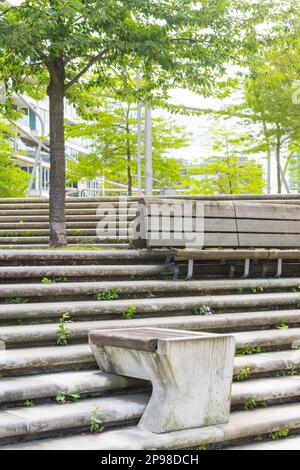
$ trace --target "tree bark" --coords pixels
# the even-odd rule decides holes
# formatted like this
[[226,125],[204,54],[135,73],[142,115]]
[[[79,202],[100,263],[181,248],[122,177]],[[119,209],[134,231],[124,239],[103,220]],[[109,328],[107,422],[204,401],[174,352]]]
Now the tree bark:
[[67,245],[65,213],[66,187],[66,173],[65,150],[64,124],[65,68],[63,59],[57,59],[47,65],[50,76],[50,81],[47,91],[49,99],[50,121],[50,195],[49,206],[50,246],[58,247]]
[[[126,144],[127,150],[127,172],[128,192],[128,196],[132,196],[133,184],[133,180],[131,170],[131,154],[130,143],[129,138],[127,138]],[[126,119],[126,130],[127,136],[129,137],[130,134],[129,119],[130,108],[128,107]]]
[[276,157],[277,177],[277,190],[278,194],[281,194],[282,190],[281,168],[281,137],[279,133],[277,133],[276,150]]
[[127,151],[127,171],[128,189],[128,196],[132,196],[133,185],[133,181],[132,176],[130,162],[131,164],[131,155],[129,146],[129,142],[128,144]]

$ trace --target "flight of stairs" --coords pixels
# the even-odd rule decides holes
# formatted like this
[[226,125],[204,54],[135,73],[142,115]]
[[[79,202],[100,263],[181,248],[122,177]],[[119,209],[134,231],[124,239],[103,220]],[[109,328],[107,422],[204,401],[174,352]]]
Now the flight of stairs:
[[[120,203],[120,198],[112,197],[110,198],[67,198],[66,207],[67,235],[69,246],[79,247],[83,246],[97,248],[116,248],[128,246],[131,224],[136,214],[137,200],[133,198],[128,198]],[[0,199],[0,248],[7,248],[28,249],[45,248],[49,243],[49,201],[45,199]],[[98,227],[104,216],[110,227]],[[117,220],[116,226],[113,224]],[[96,233],[97,224],[98,229]]]
[[[256,277],[252,279],[227,279],[228,266],[211,263],[199,262],[195,269],[196,279],[191,281],[173,281],[170,268],[165,265],[165,254],[131,250],[98,251],[80,250],[0,250],[0,449],[145,449],[234,448],[299,445],[299,438],[293,436],[300,429],[300,315],[299,264],[291,265],[288,277],[281,279]],[[157,435],[140,430],[136,425],[149,399],[149,384],[133,379],[100,373],[87,342],[88,332],[93,329],[123,327],[154,326],[232,334],[236,337],[237,351],[235,360],[231,419],[228,425]],[[183,262],[180,277],[184,276],[186,268]],[[236,273],[243,272],[242,264]]]

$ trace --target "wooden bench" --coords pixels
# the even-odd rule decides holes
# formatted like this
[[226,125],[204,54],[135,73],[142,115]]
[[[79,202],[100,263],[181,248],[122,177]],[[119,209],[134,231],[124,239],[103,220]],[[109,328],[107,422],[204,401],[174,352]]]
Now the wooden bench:
[[234,337],[227,335],[221,335],[187,331],[156,328],[130,328],[123,329],[92,331],[89,335],[90,344],[101,371],[151,381],[152,385],[152,394],[149,402],[139,423],[139,427],[155,433],[161,433],[186,429],[227,423],[229,419],[235,345]]
[[[222,201],[211,201],[176,199],[143,198],[139,200],[139,211],[134,226],[134,232],[132,246],[136,248],[157,249],[166,249],[170,251],[167,262],[173,264],[175,278],[177,273],[177,261],[188,260],[188,279],[192,278],[194,260],[205,259],[239,259],[245,261],[244,278],[249,276],[251,260],[264,259],[277,259],[277,277],[281,277],[283,259],[300,259],[300,214],[299,205],[261,202]],[[201,238],[197,230],[203,231]],[[197,246],[197,239],[201,239],[201,243]],[[233,265],[231,275],[235,274]]]

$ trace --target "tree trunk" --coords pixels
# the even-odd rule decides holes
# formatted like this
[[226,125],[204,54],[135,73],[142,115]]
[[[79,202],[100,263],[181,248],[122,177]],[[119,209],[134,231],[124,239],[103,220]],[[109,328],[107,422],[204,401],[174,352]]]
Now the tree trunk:
[[127,171],[128,189],[128,196],[132,196],[133,185],[133,181],[132,176],[130,163],[131,161],[131,157],[130,150],[128,147],[127,152]]
[[47,65],[50,75],[50,81],[47,91],[49,98],[50,122],[50,194],[49,207],[50,245],[55,247],[67,245],[66,231],[65,210],[66,188],[65,141],[64,136],[64,97],[65,69],[63,59],[57,59]]
[[278,194],[281,194],[282,190],[281,168],[281,137],[279,133],[277,134],[276,151],[276,158],[277,178],[277,190]]
[[[128,192],[128,196],[132,196],[133,185],[133,181],[130,163],[131,165],[131,153],[129,137],[126,142],[127,152],[127,172]],[[128,137],[130,134],[129,119],[129,115],[130,109],[128,106],[128,109],[126,119],[126,131]]]

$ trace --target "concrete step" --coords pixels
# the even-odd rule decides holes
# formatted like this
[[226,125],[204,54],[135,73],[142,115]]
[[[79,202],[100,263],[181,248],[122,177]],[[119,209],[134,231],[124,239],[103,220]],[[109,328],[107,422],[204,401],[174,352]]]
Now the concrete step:
[[[67,239],[69,244],[90,244],[92,245],[102,243],[115,243],[120,244],[125,243],[129,243],[131,237],[123,236],[98,236],[95,237],[91,236],[84,236],[80,237],[76,236],[68,236]],[[0,237],[0,245],[4,246],[6,245],[15,244],[19,245],[34,244],[49,245],[49,236],[25,236],[11,237],[7,237]]]
[[89,434],[57,438],[50,438],[24,443],[12,444],[1,448],[3,449],[22,450],[108,450],[142,450],[153,449],[157,450],[197,448],[201,446],[224,444],[240,439],[254,440],[257,436],[266,435],[287,428],[291,431],[297,431],[300,427],[300,404],[293,404],[273,406],[265,409],[259,409],[248,411],[238,411],[231,413],[229,424],[186,430],[163,434],[156,434],[142,430],[136,426],[124,427],[120,429],[111,429],[95,435]]
[[68,312],[72,318],[77,317],[113,316],[117,317],[130,308],[135,307],[134,314],[145,316],[182,314],[182,312],[192,313],[195,308],[202,306],[208,306],[216,312],[220,309],[242,309],[252,308],[257,310],[272,307],[294,307],[298,305],[299,297],[299,293],[271,293],[273,294],[247,295],[219,295],[203,296],[181,297],[173,298],[173,297],[137,299],[128,299],[105,301],[90,301],[54,302],[22,304],[10,304],[0,305],[0,321],[7,320],[31,320],[41,318],[45,318],[49,319],[58,318],[63,314]]
[[250,379],[253,374],[264,374],[277,371],[281,371],[296,370],[300,368],[300,350],[295,350],[291,351],[283,351],[264,353],[257,354],[246,356],[236,357],[234,364],[234,374],[235,376],[239,374],[247,368],[249,372],[248,376]]
[[[100,217],[107,214],[112,214],[116,216],[123,215],[127,215],[136,216],[136,208],[120,208],[122,209],[111,207],[113,208],[104,208],[100,207],[99,210],[97,207],[91,208],[84,208],[86,207],[71,209],[67,207],[66,210],[66,215],[75,215],[79,216],[84,215],[91,215],[98,216],[98,218],[102,218]],[[34,216],[32,215],[40,216],[44,216],[49,214],[49,208],[41,209],[31,209],[22,208],[16,209],[0,210],[0,217],[15,216],[21,217],[26,216]]]
[[[91,367],[95,366],[95,359],[88,344],[75,344],[77,345],[59,346],[50,346],[10,349],[1,352],[0,361],[0,374],[11,376],[23,375],[32,373],[49,372],[57,370],[69,370],[70,366],[87,367]],[[279,371],[296,370],[300,368],[300,354],[299,350],[289,350],[283,351],[255,354],[251,356],[243,356],[235,358],[234,369],[234,375],[236,376],[246,369],[248,370],[247,378],[255,374],[264,374]],[[240,345],[238,342],[237,349]]]
[[[81,249],[83,250],[88,249],[98,251],[96,250],[113,249],[119,249],[121,250],[130,248],[128,243],[97,243],[89,244],[81,243],[73,244],[68,243],[68,249]],[[11,245],[7,244],[1,245],[0,243],[0,250],[6,250],[8,249],[13,251],[16,250],[20,250],[24,251],[31,250],[44,250],[48,248],[48,244],[43,243],[43,244],[34,243],[30,244],[15,244]]]
[[[177,317],[167,320],[163,318],[130,320],[130,328],[145,326],[146,327],[159,327],[197,331],[232,333],[237,338],[237,348],[242,349],[260,346],[263,348],[296,348],[299,343],[300,346],[300,328],[290,328],[286,330],[282,330],[276,329],[272,330],[241,332],[237,332],[234,330],[259,327],[259,321],[263,328],[274,325],[276,318],[278,326],[283,319],[286,323],[288,316],[284,316],[284,312],[277,312],[277,315],[268,317],[267,312],[260,313],[261,319],[256,311],[254,316],[248,320],[248,313],[224,314],[220,315],[221,318],[215,323],[209,320],[212,317]],[[55,344],[58,330],[58,323],[37,324],[5,326],[0,326],[0,341],[4,341],[7,346],[15,345],[40,344]],[[66,325],[69,332],[68,339],[71,343],[75,341],[87,341],[87,336],[90,330],[99,329],[124,328],[128,327],[128,320],[115,320],[111,321],[97,320],[91,321],[79,321]],[[235,317],[239,318],[240,326],[238,327],[235,322]],[[297,312],[297,324],[299,324],[300,312]],[[291,320],[295,320],[295,316],[291,316]]]
[[[125,277],[127,278],[133,276],[141,277],[146,276],[171,276],[170,270],[166,266],[157,264],[148,265],[92,265],[62,266],[58,265],[54,266],[27,266],[5,267],[1,267],[0,272],[0,279],[5,280],[18,280],[39,279],[43,279],[44,277],[53,278],[65,277],[70,278],[94,278]],[[106,286],[113,285],[114,288],[116,283],[110,283],[104,282]],[[104,284],[102,283],[97,283],[97,285]]]
[[[71,237],[76,237],[89,236],[93,237],[100,236],[127,236],[132,232],[126,225],[126,228],[119,228],[111,230],[99,228],[96,231],[96,228],[71,229],[67,229],[67,235]],[[34,237],[38,237],[49,236],[49,229],[31,229],[29,230],[19,229],[3,231],[0,226],[0,240],[4,238],[13,238]]]
[[[49,215],[15,215],[11,214],[6,216],[0,216],[0,224],[5,223],[13,223],[17,224],[30,223],[45,223],[49,224]],[[100,222],[103,217],[95,214],[84,215],[86,214],[74,215],[66,214],[66,222],[78,223],[82,223],[83,221],[92,222]],[[116,218],[115,215],[105,215],[105,222],[115,222]],[[134,220],[136,216],[135,214],[128,214],[126,217],[126,221],[129,222]],[[118,219],[118,223],[125,222],[125,220],[121,221],[123,220]],[[29,212],[32,214],[32,211]]]
[[[118,209],[120,207],[124,208],[124,204],[118,202],[107,202],[103,201],[89,202],[82,201],[74,202],[70,202],[66,201],[66,207],[69,209],[87,209],[96,208],[114,207]],[[0,211],[5,210],[22,210],[26,209],[27,210],[31,209],[35,210],[44,209],[48,210],[49,206],[48,200],[43,202],[37,202],[33,203],[29,202],[21,203],[0,203]],[[127,202],[127,207],[132,209],[136,209],[139,205],[135,202]]]
[[246,348],[260,346],[263,348],[277,348],[275,347],[282,348],[285,346],[289,346],[295,349],[300,346],[300,328],[291,328],[289,329],[280,330],[278,329],[273,330],[255,331],[245,331],[237,333],[234,333],[234,335],[240,348]]
[[300,449],[300,436],[293,436],[291,437],[273,441],[261,442],[246,445],[242,445],[233,447],[226,448],[226,450],[231,451],[260,451],[258,450],[267,451],[277,451],[281,450],[286,451],[290,451],[294,450],[299,451]]
[[26,435],[26,439],[31,435],[36,436],[55,431],[64,432],[75,428],[88,430],[90,427],[90,419],[94,413],[102,421],[104,426],[108,427],[114,424],[123,425],[138,420],[142,413],[149,397],[148,394],[141,393],[137,394],[131,394],[129,393],[124,396],[120,395],[105,397],[100,397],[87,399],[72,403],[62,405],[56,404],[52,404],[40,405],[32,407],[24,407],[9,409],[4,411],[0,411],[0,439],[11,439],[17,437]]
[[[116,287],[115,281],[101,282],[68,282],[49,284],[5,284],[0,285],[0,299],[10,297],[51,297],[93,295],[97,293],[110,291],[117,288],[119,294],[129,295],[132,294],[146,294],[144,293],[164,295],[180,293],[184,295],[191,294],[207,294],[208,292],[215,293],[227,291],[233,291],[235,294],[240,287],[245,290],[268,289],[288,289],[298,288],[300,281],[299,277],[290,279],[250,280],[240,280],[188,281],[186,282],[167,280],[120,281]],[[166,273],[172,274],[167,268],[164,268]],[[147,270],[147,266],[142,266],[145,273]],[[118,276],[118,270],[114,271]]]
[[[119,392],[130,389],[140,389],[148,385],[137,379],[122,377],[117,375],[101,373],[98,369],[93,369],[85,371],[52,373],[2,379],[0,383],[0,405],[7,405],[11,403],[20,403],[26,400],[45,400],[53,398],[60,394],[68,395],[78,393],[82,396],[100,395],[109,394],[113,391]],[[234,382],[232,390],[232,407],[241,406],[246,406],[250,399],[254,400],[258,407],[261,402],[274,402],[281,400],[293,399],[300,396],[300,376],[292,376],[273,378],[261,378],[243,382]]]
[[99,396],[105,394],[115,391],[119,392],[126,389],[142,387],[142,381],[111,374],[102,373],[97,369],[85,371],[51,373],[28,376],[7,378],[0,381],[0,404],[4,404],[22,402],[26,400],[42,400],[54,398],[59,394],[68,395],[78,393],[81,395],[95,395]]
[[41,262],[45,265],[56,264],[59,262],[69,262],[76,266],[81,263],[88,264],[92,262],[99,264],[109,263],[110,264],[125,264],[125,262],[139,264],[150,262],[151,264],[156,261],[165,262],[167,252],[163,250],[152,253],[145,250],[124,250],[126,251],[114,250],[97,251],[89,250],[55,249],[45,249],[43,250],[27,250],[29,251],[19,250],[14,251],[8,250],[0,250],[0,261],[1,265],[12,266],[15,262],[17,265]]
[[[30,230],[42,230],[44,231],[49,229],[49,222],[24,222],[20,223],[10,222],[0,222],[0,231],[21,230],[25,231]],[[95,220],[94,221],[76,222],[67,222],[66,226],[68,230],[85,229],[95,229],[99,222]],[[118,228],[123,229],[127,228],[133,225],[133,221],[123,222],[118,220]]]
[[[93,202],[91,203],[105,202],[118,203],[125,200],[128,203],[137,203],[140,198],[132,196],[127,196],[123,198],[119,196],[109,196],[87,197],[71,197],[67,196],[66,201],[68,203],[88,203]],[[42,197],[32,197],[28,198],[0,198],[0,204],[17,204],[19,203],[24,204],[28,203],[32,204],[39,203],[49,203],[49,199]]]
[[88,344],[77,345],[62,347],[54,346],[50,347],[35,347],[19,349],[7,350],[5,352],[1,351],[0,362],[0,374],[6,376],[13,376],[24,375],[30,373],[36,373],[61,370],[65,370],[76,367],[95,367],[95,360]]

